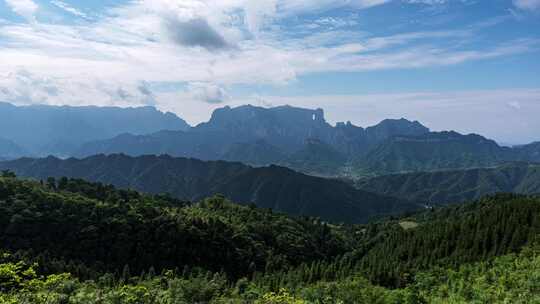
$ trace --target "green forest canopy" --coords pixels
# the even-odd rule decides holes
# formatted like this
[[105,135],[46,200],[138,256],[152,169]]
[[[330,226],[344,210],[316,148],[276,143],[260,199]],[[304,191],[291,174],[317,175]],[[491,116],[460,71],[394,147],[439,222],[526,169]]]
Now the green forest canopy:
[[[479,303],[512,302],[533,303],[538,300],[540,264],[536,242],[540,229],[540,198],[515,195],[497,195],[466,204],[429,210],[404,217],[391,218],[364,225],[333,225],[314,218],[293,218],[267,210],[233,204],[220,195],[195,203],[183,202],[164,195],[148,195],[128,190],[118,190],[111,186],[64,178],[40,182],[18,179],[7,171],[0,179],[0,238],[5,252],[0,260],[0,303],[307,303],[466,303],[475,301]],[[400,224],[404,222],[418,225],[405,230]]]

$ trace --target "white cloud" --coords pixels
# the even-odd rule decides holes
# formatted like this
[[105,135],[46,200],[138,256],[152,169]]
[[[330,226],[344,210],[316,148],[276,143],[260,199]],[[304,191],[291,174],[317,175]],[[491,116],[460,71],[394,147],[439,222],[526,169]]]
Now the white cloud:
[[510,101],[512,102],[508,102],[508,106],[517,110],[521,110],[521,104],[517,101]]
[[223,103],[229,99],[229,96],[226,90],[222,87],[218,85],[211,83],[203,83],[197,82],[195,83],[190,83],[188,86],[188,91],[192,98],[198,100],[206,102],[206,103],[215,104]]
[[449,0],[405,0],[405,2],[413,4],[422,4],[431,5],[444,4]]
[[35,14],[39,8],[38,5],[31,0],[4,0],[9,7],[16,13],[30,21],[33,21],[35,18]]
[[97,104],[102,105],[128,106],[135,105],[155,105],[155,96],[148,86],[145,82],[134,83],[126,82],[117,82],[103,81],[93,78],[79,78],[74,81],[68,78],[50,77],[36,75],[24,69],[20,69],[6,74],[0,74],[0,100],[12,102],[25,105],[32,104],[66,105],[66,104],[78,106],[85,105],[93,105]]
[[64,2],[59,0],[52,0],[51,3],[52,4],[61,9],[76,16],[86,19],[88,18],[88,15],[80,10],[75,8]]
[[518,8],[524,10],[536,10],[540,9],[540,0],[514,0],[514,5]]
[[[295,80],[298,76],[317,72],[368,71],[386,69],[416,68],[457,64],[464,62],[522,53],[538,48],[538,40],[517,40],[487,46],[482,49],[468,49],[458,42],[474,38],[476,29],[407,33],[376,37],[358,31],[333,29],[319,33],[290,33],[280,27],[279,19],[300,12],[320,11],[342,6],[364,8],[385,3],[386,1],[321,0],[317,1],[283,0],[252,1],[244,0],[185,0],[180,2],[171,0],[139,0],[107,11],[101,19],[82,24],[66,25],[40,23],[28,24],[0,23],[0,87],[4,88],[0,99],[24,103],[120,105],[155,104],[160,107],[171,104],[172,97],[150,91],[145,82],[190,83],[190,91],[177,90],[176,102],[203,100],[212,103],[229,99],[226,88],[236,84],[258,85],[263,84],[283,85]],[[338,19],[328,19],[324,22],[339,24]]]

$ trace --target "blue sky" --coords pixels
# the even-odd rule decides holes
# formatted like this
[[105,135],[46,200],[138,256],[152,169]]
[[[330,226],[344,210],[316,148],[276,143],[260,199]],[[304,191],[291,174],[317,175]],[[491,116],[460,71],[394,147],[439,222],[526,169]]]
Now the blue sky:
[[523,143],[540,139],[540,0],[256,0],[120,0],[0,0],[0,100],[21,104],[154,106],[177,114],[193,124],[206,120],[213,109],[227,105],[252,104],[266,106],[286,104],[325,108],[327,119],[332,123],[349,120],[358,125],[367,126],[386,118],[404,117],[418,120],[435,130],[453,129],[465,133],[480,133],[504,143]]

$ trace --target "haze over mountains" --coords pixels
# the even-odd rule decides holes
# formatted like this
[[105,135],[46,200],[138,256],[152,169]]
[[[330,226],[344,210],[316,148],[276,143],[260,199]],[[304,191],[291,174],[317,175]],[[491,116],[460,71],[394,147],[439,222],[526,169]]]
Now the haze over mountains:
[[[333,126],[325,121],[323,109],[310,110],[287,106],[265,108],[248,105],[235,108],[225,107],[215,111],[208,122],[191,127],[173,114],[160,112],[150,107],[141,108],[55,107],[42,106],[18,107],[0,103],[0,169],[9,169],[20,175],[45,180],[48,176],[80,178],[150,193],[167,193],[184,200],[197,201],[218,193],[243,204],[254,203],[258,206],[294,215],[316,216],[329,221],[355,223],[367,221],[371,218],[417,210],[427,204],[439,205],[480,198],[484,195],[505,192],[540,194],[540,179],[536,162],[540,162],[540,142],[511,148],[500,146],[494,141],[476,134],[463,135],[453,131],[433,132],[419,122],[402,119],[387,119],[372,127],[362,128],[347,122]],[[52,154],[62,157],[28,158],[6,161],[23,156],[35,157]],[[328,177],[356,180],[351,183]]]
[[79,158],[101,153],[123,153],[134,156],[149,154],[168,154],[173,156],[190,157],[206,160],[223,160],[238,161],[259,166],[271,164],[283,165],[305,173],[326,176],[342,176],[359,177],[401,172],[427,171],[492,166],[508,161],[540,161],[540,145],[534,144],[514,148],[502,147],[495,142],[476,134],[464,135],[454,132],[432,132],[420,123],[403,119],[395,120],[389,119],[366,129],[342,122],[333,127],[325,121],[323,109],[309,110],[286,106],[267,109],[248,105],[235,108],[226,107],[215,111],[209,121],[185,131],[162,131],[147,135],[137,135],[123,134],[111,139],[87,143],[73,154]]
[[237,161],[256,166],[275,164],[313,175],[356,178],[408,172],[490,167],[509,161],[540,162],[540,142],[512,148],[499,146],[496,142],[475,134],[463,135],[456,132],[432,132],[419,122],[402,119],[387,119],[372,127],[364,128],[348,123],[339,123],[333,126],[326,122],[322,108],[313,110],[285,106],[265,108],[248,105],[235,108],[226,107],[215,110],[208,122],[190,128],[181,118],[169,113],[164,114],[150,107],[139,108],[57,107],[41,106],[17,107],[7,104],[0,104],[0,139],[0,157],[13,158],[24,156],[45,156],[50,154],[62,157],[74,156],[80,158],[98,154],[109,154],[122,153],[133,156],[166,154],[178,157],[189,157],[205,160],[218,160]]
[[3,158],[12,158],[21,156],[26,154],[26,151],[22,148],[13,142],[13,141],[1,138],[0,139],[0,157]]
[[307,167],[304,172],[326,174],[306,166],[313,157],[332,170],[337,170],[349,159],[365,153],[372,147],[393,135],[417,135],[430,131],[419,123],[405,120],[386,120],[375,126],[365,129],[348,124],[338,124],[335,128],[325,121],[323,109],[310,110],[285,106],[273,108],[264,108],[249,105],[236,108],[227,107],[214,111],[210,120],[186,131],[178,132],[163,131],[143,136],[123,134],[115,138],[88,143],[75,153],[77,158],[102,153],[124,153],[134,156],[149,154],[167,154],[175,156],[190,157],[206,160],[215,160],[219,159],[240,161],[255,165],[267,165],[271,163],[277,163],[295,168]]
[[189,126],[185,121],[170,113],[162,113],[151,107],[129,108],[105,107],[97,107],[93,106],[83,107],[32,105],[34,106],[17,106],[7,103],[0,103],[0,138],[13,142],[10,150],[5,150],[5,144],[0,141],[0,156],[14,157],[24,155],[45,156],[51,154],[62,156],[69,155],[82,144],[88,141],[110,138],[122,133],[145,134],[165,129],[172,130],[186,130]]

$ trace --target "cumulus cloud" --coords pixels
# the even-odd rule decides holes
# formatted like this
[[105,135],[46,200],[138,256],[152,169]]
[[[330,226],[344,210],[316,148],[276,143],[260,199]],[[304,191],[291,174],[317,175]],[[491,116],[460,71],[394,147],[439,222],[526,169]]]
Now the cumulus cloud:
[[211,83],[190,83],[188,86],[188,91],[193,98],[199,100],[212,104],[218,104],[223,102],[229,99],[229,97],[225,89],[218,85]]
[[138,92],[141,94],[142,98],[142,102],[147,105],[156,105],[156,97],[151,89],[149,84],[145,81],[141,81],[137,87]]
[[38,5],[31,0],[5,0],[6,4],[16,13],[25,18],[28,20],[33,21],[35,18],[35,14],[39,8]]
[[533,10],[531,11],[539,10],[540,8],[540,0],[514,0],[514,5],[518,8],[524,10]]
[[41,76],[24,69],[19,69],[15,71],[5,74],[0,74],[0,100],[13,102],[17,104],[30,105],[28,104],[71,105],[96,105],[127,106],[136,105],[140,106],[147,105],[155,105],[155,97],[145,81],[135,84],[128,82],[105,82],[96,78],[79,79],[75,80],[56,77]]
[[165,21],[166,27],[173,41],[183,46],[194,47],[196,46],[204,48],[211,51],[230,48],[230,44],[213,28],[210,25],[205,19],[199,17],[191,20],[180,20],[177,18],[168,17]]
[[21,69],[0,77],[0,99],[12,101],[23,104],[42,103],[48,103],[48,97],[58,96],[59,92],[59,88],[50,79],[39,77],[37,77],[25,69]]

